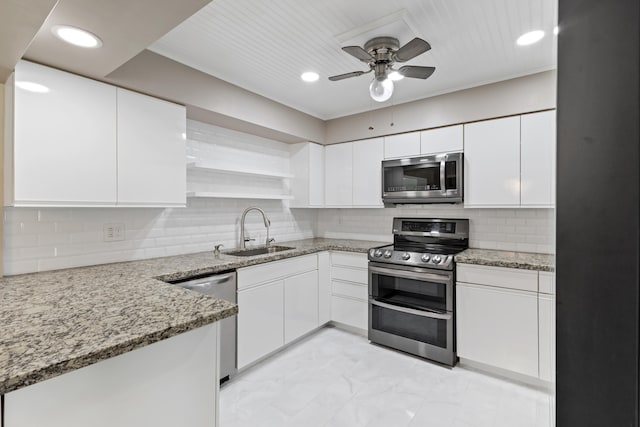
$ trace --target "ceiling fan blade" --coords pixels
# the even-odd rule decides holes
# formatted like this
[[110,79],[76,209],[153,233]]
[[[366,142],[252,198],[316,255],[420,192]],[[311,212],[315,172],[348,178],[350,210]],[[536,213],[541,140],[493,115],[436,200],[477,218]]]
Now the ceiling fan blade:
[[359,71],[354,71],[356,72],[351,72],[343,74],[332,76],[328,78],[331,81],[337,81],[348,78],[355,77],[359,76],[366,73],[367,72]]
[[431,76],[435,70],[435,67],[421,66],[403,66],[397,71],[401,74],[406,77],[413,78],[425,79]]
[[430,44],[424,40],[420,38],[415,38],[397,50],[394,55],[394,59],[398,62],[405,62],[412,59],[417,56],[430,50],[431,48]]
[[373,58],[367,51],[365,51],[362,47],[358,46],[345,46],[347,47],[342,47],[342,50],[348,53],[358,59],[362,61],[367,63],[374,59]]

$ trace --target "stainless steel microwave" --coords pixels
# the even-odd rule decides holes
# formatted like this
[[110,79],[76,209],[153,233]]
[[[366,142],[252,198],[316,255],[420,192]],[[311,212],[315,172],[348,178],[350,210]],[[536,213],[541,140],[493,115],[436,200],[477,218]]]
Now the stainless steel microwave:
[[382,199],[385,204],[434,203],[461,203],[463,199],[463,153],[444,153],[435,155],[382,161]]

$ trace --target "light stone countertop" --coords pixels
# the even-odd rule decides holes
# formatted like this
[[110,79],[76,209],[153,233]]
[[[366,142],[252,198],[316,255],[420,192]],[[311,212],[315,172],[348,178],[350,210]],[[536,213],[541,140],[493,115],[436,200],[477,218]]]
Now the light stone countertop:
[[234,315],[239,311],[237,306],[224,300],[212,298],[165,283],[157,279],[169,280],[225,271],[262,263],[328,250],[335,250],[365,253],[369,248],[384,245],[384,242],[319,238],[277,243],[281,246],[291,246],[296,249],[271,254],[247,257],[238,257],[225,254],[215,257],[212,252],[207,252],[6,277],[0,279],[0,395],[65,373]]
[[546,254],[505,251],[481,249],[468,249],[455,256],[455,261],[459,263],[511,268],[552,272],[554,271],[555,259],[554,255]]

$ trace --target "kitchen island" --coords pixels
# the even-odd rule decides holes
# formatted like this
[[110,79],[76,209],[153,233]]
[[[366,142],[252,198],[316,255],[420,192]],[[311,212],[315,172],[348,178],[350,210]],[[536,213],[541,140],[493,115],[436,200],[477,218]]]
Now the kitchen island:
[[[381,242],[328,239],[309,239],[282,243],[295,249],[271,254],[243,257],[208,252],[0,278],[0,321],[3,326],[0,336],[0,392],[3,396],[4,427],[18,427],[32,425],[68,426],[135,425],[167,426],[181,424],[197,426],[196,417],[215,419],[217,395],[217,321],[236,314],[238,308],[229,302],[200,295],[169,284],[164,281],[220,272],[281,259],[328,250],[363,252]],[[199,389],[210,390],[206,395],[213,400],[206,406],[190,399]]]

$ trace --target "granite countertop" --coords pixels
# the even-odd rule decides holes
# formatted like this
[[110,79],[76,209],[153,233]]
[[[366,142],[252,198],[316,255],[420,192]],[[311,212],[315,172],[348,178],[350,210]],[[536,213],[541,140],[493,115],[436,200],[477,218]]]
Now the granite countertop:
[[4,394],[18,389],[135,349],[236,314],[238,310],[237,306],[227,301],[208,297],[161,281],[219,272],[326,250],[337,250],[365,253],[368,248],[385,244],[381,242],[319,238],[277,243],[296,248],[272,254],[245,257],[230,256],[224,252],[217,257],[211,252],[207,252],[30,274],[0,278],[0,322],[2,329],[0,336],[0,394]]
[[455,261],[458,263],[472,264],[490,266],[542,271],[553,272],[555,263],[555,256],[548,254],[518,252],[480,249],[468,249],[455,256]]

